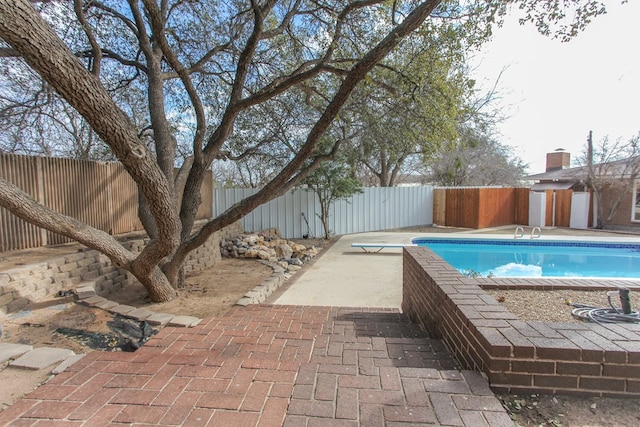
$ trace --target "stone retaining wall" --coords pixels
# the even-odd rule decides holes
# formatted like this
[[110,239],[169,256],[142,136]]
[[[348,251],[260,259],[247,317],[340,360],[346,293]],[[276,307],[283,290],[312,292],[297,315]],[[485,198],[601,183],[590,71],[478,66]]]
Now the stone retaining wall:
[[[131,273],[113,266],[108,258],[96,251],[84,248],[76,253],[53,258],[46,261],[22,266],[0,272],[0,313],[11,313],[23,309],[31,302],[40,300],[48,295],[56,294],[61,290],[75,289],[79,286],[91,285],[99,295],[105,296],[137,281]],[[220,259],[220,240],[243,233],[240,221],[236,223],[212,235],[206,243],[191,253],[185,264],[185,270],[187,274],[210,268]],[[131,251],[140,252],[144,246],[144,239],[127,241],[126,245]]]
[[[494,391],[521,394],[568,394],[625,397],[640,396],[640,324],[610,324],[543,322],[522,321],[484,291],[482,287],[498,287],[505,283],[498,279],[465,277],[426,247],[406,247],[403,254],[403,295],[402,310],[413,321],[421,325],[435,338],[441,338],[465,369],[479,370],[485,373]],[[557,284],[564,288],[570,287],[570,280],[563,284],[561,280]]]

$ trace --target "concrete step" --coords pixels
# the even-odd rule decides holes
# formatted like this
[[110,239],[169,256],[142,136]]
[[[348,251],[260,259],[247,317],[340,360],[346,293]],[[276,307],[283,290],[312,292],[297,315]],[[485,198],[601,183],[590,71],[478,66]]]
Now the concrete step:
[[32,346],[28,345],[9,343],[0,343],[0,363],[4,362],[8,360],[24,354],[32,350],[33,348]]
[[72,351],[67,349],[44,347],[36,348],[31,350],[9,363],[9,366],[19,368],[33,370],[38,370],[43,369],[55,363],[59,363],[76,354]]
[[0,343],[0,363],[9,361],[8,366],[15,368],[33,370],[38,370],[46,368],[52,365],[57,364],[50,372],[54,374],[59,374],[86,355],[84,354],[75,354],[73,351],[65,349],[44,347],[34,349],[31,345],[27,345],[11,343]]

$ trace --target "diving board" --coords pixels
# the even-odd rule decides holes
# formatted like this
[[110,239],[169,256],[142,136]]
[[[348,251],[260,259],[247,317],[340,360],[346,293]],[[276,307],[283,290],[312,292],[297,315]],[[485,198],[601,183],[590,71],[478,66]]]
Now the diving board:
[[[414,244],[388,243],[352,243],[351,247],[355,248],[359,248],[368,253],[378,253],[384,249],[393,248],[401,248],[413,246],[418,246]],[[379,250],[369,250],[372,249],[377,249]]]

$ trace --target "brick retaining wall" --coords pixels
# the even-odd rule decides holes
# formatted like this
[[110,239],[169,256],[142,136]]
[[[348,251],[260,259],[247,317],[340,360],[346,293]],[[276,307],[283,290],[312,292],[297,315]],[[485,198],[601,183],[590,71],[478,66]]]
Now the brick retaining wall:
[[[0,272],[0,313],[11,313],[23,309],[31,302],[40,300],[48,295],[56,294],[61,290],[75,289],[80,283],[92,285],[98,294],[105,296],[138,281],[131,273],[113,266],[108,258],[96,251],[84,248],[75,253],[58,257],[34,264],[29,264]],[[204,245],[191,252],[185,264],[185,273],[188,274],[210,268],[221,258],[219,242],[221,238],[228,238],[242,233],[241,222],[236,223],[212,235]],[[130,240],[125,244],[132,252],[140,252],[144,246],[144,240]]]
[[[500,287],[510,282],[498,279],[465,277],[426,247],[406,247],[403,254],[403,295],[402,310],[413,321],[421,325],[435,338],[442,338],[464,368],[485,372],[494,391],[521,394],[539,393],[546,394],[572,394],[622,397],[640,396],[640,324],[609,324],[544,322],[522,321],[484,291],[481,287]],[[559,288],[571,288],[571,281],[555,280]],[[611,287],[605,283],[593,282],[594,286]],[[548,286],[549,281],[539,281]]]

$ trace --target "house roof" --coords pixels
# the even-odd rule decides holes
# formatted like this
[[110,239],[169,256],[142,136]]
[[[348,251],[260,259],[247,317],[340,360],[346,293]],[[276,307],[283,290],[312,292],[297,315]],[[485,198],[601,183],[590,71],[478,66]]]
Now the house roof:
[[[640,160],[640,156],[637,156],[629,158],[603,163],[593,165],[594,171],[597,176],[607,176],[611,178],[627,178],[632,174],[637,173]],[[587,180],[589,174],[587,165],[564,169],[559,169],[527,176],[523,178],[524,180],[537,181],[570,182],[575,183]]]
[[584,180],[588,177],[588,173],[586,167],[573,167],[575,168],[560,169],[527,176],[522,179],[526,180],[537,181],[561,181],[575,183]]

